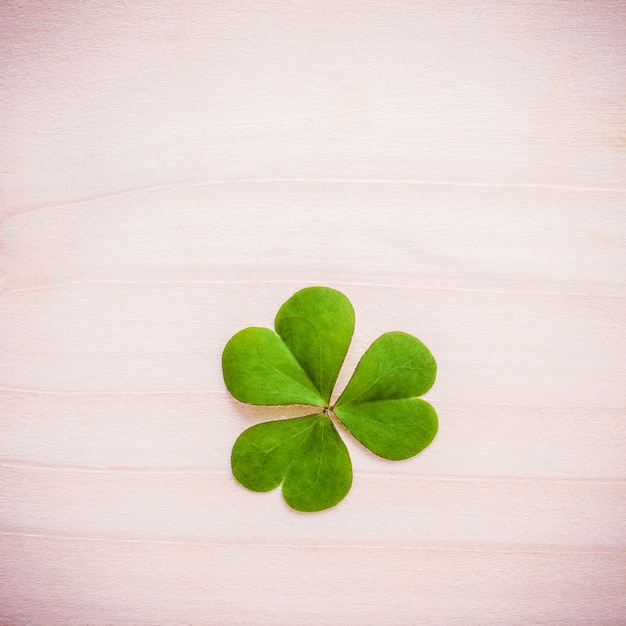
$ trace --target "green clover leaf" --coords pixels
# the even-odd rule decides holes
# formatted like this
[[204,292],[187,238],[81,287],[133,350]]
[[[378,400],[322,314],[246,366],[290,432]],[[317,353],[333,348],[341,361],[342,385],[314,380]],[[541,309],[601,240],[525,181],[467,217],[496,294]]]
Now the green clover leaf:
[[389,332],[376,339],[363,356],[346,388],[335,403],[331,405],[332,392],[350,344],[354,328],[354,309],[345,295],[327,287],[310,287],[297,292],[278,310],[274,330],[251,326],[235,334],[225,346],[222,358],[224,381],[231,394],[242,403],[271,406],[292,404],[313,406],[315,411],[302,417],[267,422],[250,427],[239,436],[233,447],[231,458],[233,475],[244,486],[254,491],[269,491],[282,484],[283,497],[290,506],[299,511],[318,511],[334,506],[346,496],[352,484],[352,468],[348,451],[335,426],[335,418],[360,442],[373,453],[390,460],[401,460],[416,455],[430,444],[436,435],[438,424],[436,412],[430,404],[418,398],[432,387],[436,374],[436,362],[427,347],[416,338],[403,332]]

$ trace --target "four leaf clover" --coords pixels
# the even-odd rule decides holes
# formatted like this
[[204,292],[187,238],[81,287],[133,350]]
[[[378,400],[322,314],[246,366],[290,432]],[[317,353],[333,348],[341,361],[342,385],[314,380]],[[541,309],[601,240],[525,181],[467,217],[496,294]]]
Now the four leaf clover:
[[354,310],[348,298],[338,291],[325,287],[309,287],[299,291],[283,304],[275,317],[275,330],[259,327],[245,328],[233,336],[225,346],[222,358],[224,381],[231,394],[242,403],[270,406],[294,404],[313,407],[306,416],[262,423],[248,428],[236,439],[231,456],[232,474],[244,487],[262,493],[282,485],[283,497],[293,509],[307,512],[318,511],[334,506],[346,496],[352,484],[352,466],[348,451],[337,430],[337,423],[342,424],[358,441],[375,454],[390,460],[400,460],[414,456],[429,445],[437,433],[438,421],[434,407],[418,397],[430,389],[436,377],[436,362],[427,347],[414,336],[401,332],[388,332],[376,339],[362,357],[343,393],[331,404],[333,389],[350,344],[354,329]]

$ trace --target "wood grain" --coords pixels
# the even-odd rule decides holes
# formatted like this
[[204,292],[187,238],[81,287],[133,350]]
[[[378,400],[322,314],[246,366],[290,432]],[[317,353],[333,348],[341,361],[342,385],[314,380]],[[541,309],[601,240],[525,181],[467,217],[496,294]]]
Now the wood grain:
[[[200,544],[180,542],[123,542],[65,537],[19,536],[10,539],[11,553],[18,553],[21,559],[4,561],[9,580],[30,580],[29,588],[1,583],[11,597],[12,623],[31,622],[35,603],[41,623],[73,623],[77,614],[106,615],[102,623],[128,623],[130,614],[135,624],[186,623],[243,624],[273,623],[287,626],[295,614],[302,625],[352,623],[356,614],[361,624],[398,623],[497,623],[505,620],[511,623],[620,623],[623,613],[624,554],[597,550],[570,552],[526,550],[432,549],[408,546],[390,552],[387,547],[330,545],[322,547],[250,542]],[[289,572],[290,586],[281,589],[282,570]]]
[[[621,624],[626,616],[626,139],[626,10],[621,2],[385,2],[140,2],[20,3],[10,0],[0,5],[0,60],[5,71],[1,100],[0,224],[0,624],[20,625],[486,624]],[[277,308],[297,289],[314,283],[335,287],[349,296],[356,309],[356,333],[336,390],[341,390],[370,341],[386,330],[403,330],[419,336],[438,358],[439,376],[428,398],[439,411],[440,431],[432,446],[412,460],[395,463],[376,458],[346,436],[356,475],[352,491],[338,507],[318,514],[295,514],[277,492],[256,495],[240,487],[229,472],[233,439],[250,424],[298,413],[299,408],[244,407],[229,396],[221,379],[220,354],[229,336],[246,325],[271,325]]]

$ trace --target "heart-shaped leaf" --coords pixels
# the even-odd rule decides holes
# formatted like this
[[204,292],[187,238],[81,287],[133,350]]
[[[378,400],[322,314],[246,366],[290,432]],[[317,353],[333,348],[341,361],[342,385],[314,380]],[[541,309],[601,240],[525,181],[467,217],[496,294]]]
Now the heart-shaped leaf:
[[304,417],[268,422],[252,426],[241,434],[234,444],[231,460],[233,474],[240,483],[249,489],[262,492],[274,489],[282,482],[282,492],[287,503],[296,510],[309,512],[322,510],[333,506],[343,499],[349,490],[352,482],[352,471],[350,457],[332,422],[326,414],[319,414]]
[[398,460],[412,457],[430,444],[437,432],[438,422],[436,413],[430,404],[415,397],[428,391],[434,382],[436,374],[436,363],[430,352],[423,343],[411,335],[400,332],[390,332],[379,337],[364,354],[345,390],[333,408],[335,414],[357,440],[373,452],[387,459]]
[[225,383],[232,395],[242,402],[261,405],[307,404],[322,407],[327,406],[336,380],[350,343],[354,327],[354,311],[348,299],[338,291],[319,287],[303,289],[290,298],[280,309],[275,320],[276,332],[266,328],[249,327],[233,336],[224,349],[222,363]]

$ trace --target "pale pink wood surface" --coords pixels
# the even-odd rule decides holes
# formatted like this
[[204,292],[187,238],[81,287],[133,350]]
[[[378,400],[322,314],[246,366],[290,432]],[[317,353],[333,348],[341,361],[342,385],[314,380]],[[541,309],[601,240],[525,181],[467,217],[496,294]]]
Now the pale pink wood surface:
[[[0,16],[3,85],[0,102],[2,120],[0,261],[0,624],[191,624],[618,624],[626,621],[626,127],[626,10],[621,2],[266,2],[136,2],[2,2]],[[315,515],[297,514],[286,507],[278,492],[254,494],[237,485],[229,472],[230,447],[244,427],[290,411],[244,407],[228,397],[221,378],[220,355],[227,338],[246,325],[271,325],[277,307],[299,287],[320,283],[342,289],[354,302],[358,325],[338,390],[368,344],[383,331],[401,329],[421,337],[439,360],[439,377],[428,397],[440,413],[440,433],[431,447],[413,460],[393,464],[374,457],[349,439],[355,474],[353,490],[337,508]]]

